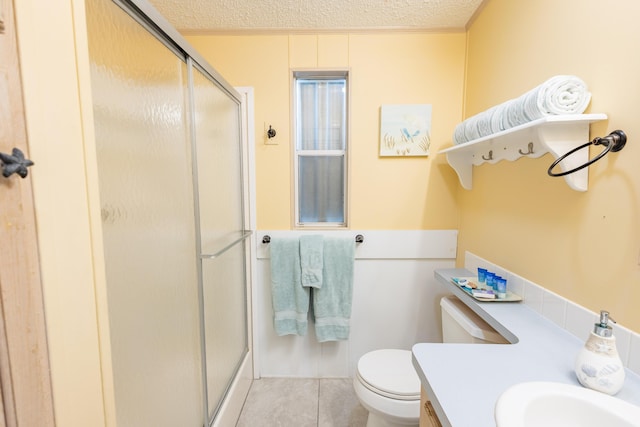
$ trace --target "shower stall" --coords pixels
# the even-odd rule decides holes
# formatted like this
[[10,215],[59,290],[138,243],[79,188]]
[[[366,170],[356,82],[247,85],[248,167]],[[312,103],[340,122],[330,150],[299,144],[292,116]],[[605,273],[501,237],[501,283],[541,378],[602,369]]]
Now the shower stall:
[[243,147],[243,105],[241,95],[221,77],[144,1],[86,0],[86,12],[100,217],[100,232],[105,294],[101,328],[109,337],[100,339],[108,417],[117,427],[164,426],[198,427],[213,424],[238,381],[251,382],[249,303],[251,249],[246,151]]

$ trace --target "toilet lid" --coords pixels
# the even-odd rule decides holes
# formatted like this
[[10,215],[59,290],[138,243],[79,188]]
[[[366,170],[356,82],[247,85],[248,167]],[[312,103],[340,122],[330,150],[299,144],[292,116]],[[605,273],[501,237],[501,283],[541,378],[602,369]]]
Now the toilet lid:
[[398,399],[407,400],[420,399],[420,381],[411,361],[411,352],[407,350],[387,349],[370,352],[361,357],[357,364],[358,376],[364,381],[364,385],[379,394]]

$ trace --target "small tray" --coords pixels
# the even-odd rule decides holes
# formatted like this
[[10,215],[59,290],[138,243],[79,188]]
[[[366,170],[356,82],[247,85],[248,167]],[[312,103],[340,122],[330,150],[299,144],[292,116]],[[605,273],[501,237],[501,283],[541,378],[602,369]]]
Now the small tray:
[[490,299],[478,297],[472,294],[472,289],[459,285],[458,281],[465,279],[470,282],[474,282],[477,286],[478,289],[489,289],[483,284],[479,284],[477,276],[473,277],[453,277],[451,280],[452,283],[465,292],[473,298],[478,301],[485,302],[515,302],[522,301],[522,297],[508,290],[507,290],[505,298],[490,298]]

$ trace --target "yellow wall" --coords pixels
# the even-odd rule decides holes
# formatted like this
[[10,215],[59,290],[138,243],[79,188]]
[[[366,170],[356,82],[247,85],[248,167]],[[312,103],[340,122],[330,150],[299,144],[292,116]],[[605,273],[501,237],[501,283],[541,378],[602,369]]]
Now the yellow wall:
[[[191,43],[234,85],[255,87],[255,98],[259,228],[288,229],[291,225],[291,173],[289,91],[290,67],[350,67],[352,74],[352,228],[380,229],[460,228],[459,264],[468,249],[593,310],[607,308],[621,323],[640,332],[640,216],[639,121],[635,119],[640,101],[640,45],[640,2],[629,0],[606,2],[599,0],[538,0],[532,1],[490,0],[468,33],[467,82],[463,85],[465,34],[418,33],[189,36]],[[92,240],[88,198],[98,193],[87,181],[95,182],[94,170],[85,168],[84,140],[92,130],[83,128],[83,115],[90,115],[83,0],[20,0],[16,6],[30,152],[37,165],[31,174],[34,188],[57,424],[67,426],[113,425],[108,371],[103,377],[100,368],[110,364],[100,352],[97,319],[105,315],[96,309],[96,299],[105,299],[96,283],[104,275],[91,257],[102,258]],[[592,136],[600,136],[620,127],[630,136],[625,150],[610,155],[590,168],[589,190],[584,194],[571,190],[562,179],[546,177],[550,156],[474,167],[474,190],[460,190],[454,172],[436,152],[450,143],[452,131],[462,116],[463,86],[466,92],[466,116],[518,95],[557,73],[575,73],[587,81],[594,95],[590,111],[609,113],[610,121],[592,126]],[[378,158],[379,107],[388,103],[433,103],[432,157],[412,159]],[[264,122],[277,128],[279,145],[266,146],[261,142]],[[461,205],[460,221],[456,205]]]
[[36,164],[28,176],[33,182],[43,289],[56,426],[106,426],[109,409],[105,396],[109,374],[103,377],[101,369],[108,365],[105,353],[101,353],[97,319],[100,314],[96,308],[97,291],[94,281],[98,275],[94,265],[95,247],[92,243],[91,225],[88,213],[89,198],[97,193],[97,188],[89,188],[86,178],[92,172],[85,168],[85,138],[91,131],[82,120],[90,114],[91,102],[84,102],[90,95],[84,21],[84,1],[80,0],[23,0],[15,2],[18,38],[30,157]]
[[[470,250],[594,311],[606,308],[619,323],[640,332],[640,170],[638,166],[640,122],[637,117],[640,106],[640,28],[640,2],[633,0],[606,2],[595,0],[540,0],[532,1],[490,0],[468,32],[468,52],[465,118],[523,93],[556,74],[574,74],[586,81],[592,93],[592,102],[587,112],[608,114],[608,121],[591,125],[591,137],[603,136],[616,129],[623,129],[630,139],[622,152],[610,154],[589,168],[589,190],[583,193],[571,190],[562,178],[548,178],[546,171],[553,160],[551,156],[474,167],[473,191],[460,190],[458,197],[461,213],[458,261],[460,265],[465,250]],[[599,147],[592,150],[591,157],[600,151]]]
[[[351,129],[350,212],[350,227],[360,229],[448,229],[457,227],[457,211],[455,197],[457,190],[455,174],[447,165],[445,158],[434,154],[449,141],[452,130],[462,117],[462,97],[465,51],[465,33],[386,33],[324,34],[225,35],[188,35],[187,40],[234,86],[252,86],[255,90],[257,208],[258,229],[290,229],[293,223],[290,88],[291,69],[314,68],[350,68],[351,89],[350,124]],[[384,104],[415,104],[420,103],[433,104],[431,156],[415,158],[379,158],[379,126],[380,106]],[[276,128],[278,145],[264,145],[265,125]]]

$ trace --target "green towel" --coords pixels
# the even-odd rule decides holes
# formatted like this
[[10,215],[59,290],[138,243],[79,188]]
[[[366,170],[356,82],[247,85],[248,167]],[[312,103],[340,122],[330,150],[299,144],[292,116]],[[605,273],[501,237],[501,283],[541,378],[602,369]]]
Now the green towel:
[[291,334],[305,335],[307,330],[307,321],[309,305],[309,288],[303,287],[301,283],[301,273],[299,243],[298,238],[274,238],[270,242],[272,299],[274,314],[274,329],[279,336]]
[[300,237],[300,251],[301,273],[301,280],[302,286],[306,287],[321,288],[323,281],[322,269],[323,269],[323,235],[304,235]]
[[350,319],[352,303],[355,248],[355,242],[353,237],[345,238],[334,238],[326,237],[323,243],[323,284],[321,288],[313,290],[313,309],[316,335],[319,342],[342,340],[348,339],[350,330]]

